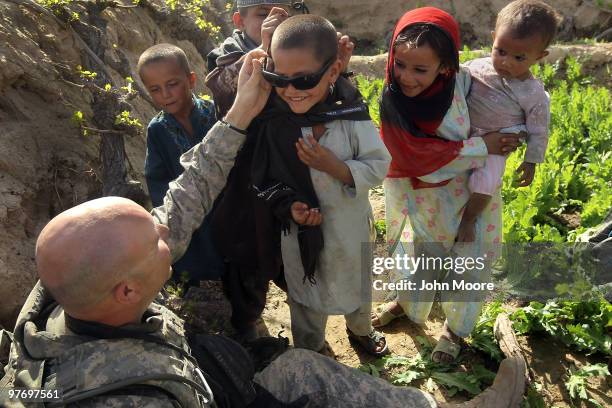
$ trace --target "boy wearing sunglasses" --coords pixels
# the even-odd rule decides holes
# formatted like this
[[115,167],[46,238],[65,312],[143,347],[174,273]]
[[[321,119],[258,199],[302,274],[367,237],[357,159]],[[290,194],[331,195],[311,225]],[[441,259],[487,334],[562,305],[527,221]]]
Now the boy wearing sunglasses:
[[390,162],[390,156],[370,119],[367,106],[356,88],[341,75],[342,64],[338,57],[338,45],[335,27],[327,20],[319,16],[300,15],[289,18],[279,25],[273,35],[268,59],[264,62],[263,77],[275,88],[266,107],[258,118],[259,126],[249,129],[249,136],[256,140],[252,169],[253,188],[274,217],[275,234],[280,237],[284,273],[287,284],[294,346],[329,354],[333,353],[325,340],[325,327],[329,315],[345,315],[348,338],[372,355],[380,356],[389,352],[384,337],[371,327],[371,274],[363,250],[370,239],[372,216],[368,195],[369,189],[382,183]]
[[[232,325],[237,331],[239,340],[251,340],[257,337],[256,321],[264,310],[269,281],[274,280],[281,287],[285,286],[282,280],[279,236],[274,242],[269,239],[273,223],[266,209],[256,198],[251,187],[251,165],[254,144],[249,140],[241,151],[226,185],[223,196],[219,199],[211,223],[214,240],[226,261],[226,270],[223,276],[224,289],[232,305]],[[209,54],[208,60],[210,72],[205,83],[212,92],[218,119],[222,118],[235,99],[238,74],[245,54],[250,48],[260,45],[263,50],[268,50],[272,34],[276,27],[288,17],[288,10],[293,2],[277,0],[237,0],[238,9],[234,14],[234,22],[238,30],[220,47]],[[347,36],[338,35],[344,67],[348,64],[354,45]]]

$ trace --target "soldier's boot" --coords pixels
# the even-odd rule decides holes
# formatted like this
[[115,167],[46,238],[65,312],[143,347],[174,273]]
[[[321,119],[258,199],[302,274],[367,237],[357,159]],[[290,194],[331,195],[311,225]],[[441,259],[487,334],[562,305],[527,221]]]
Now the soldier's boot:
[[527,367],[519,345],[517,341],[509,319],[506,314],[500,314],[496,320],[494,330],[500,346],[506,357],[501,363],[493,384],[476,397],[469,401],[461,404],[439,404],[439,408],[518,408],[523,400],[527,378]]

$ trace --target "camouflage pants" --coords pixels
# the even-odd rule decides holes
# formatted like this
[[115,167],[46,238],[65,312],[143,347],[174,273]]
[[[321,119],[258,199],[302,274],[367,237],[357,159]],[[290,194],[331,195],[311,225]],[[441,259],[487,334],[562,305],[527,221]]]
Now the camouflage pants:
[[385,381],[341,364],[329,358],[308,350],[300,349],[293,349],[288,351],[275,360],[265,370],[255,375],[255,381],[270,392],[278,399],[286,403],[294,401],[303,395],[308,396],[310,401],[307,407],[336,408],[368,408],[372,407],[389,408],[401,407],[406,408],[421,408],[438,407],[433,397],[417,389],[409,387],[397,387]]

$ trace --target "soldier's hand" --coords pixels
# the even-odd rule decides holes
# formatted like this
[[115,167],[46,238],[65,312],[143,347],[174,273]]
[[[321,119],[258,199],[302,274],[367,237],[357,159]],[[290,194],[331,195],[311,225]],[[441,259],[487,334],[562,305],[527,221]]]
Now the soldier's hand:
[[261,33],[262,43],[261,48],[266,51],[269,50],[270,45],[273,32],[275,31],[276,27],[289,17],[289,13],[284,9],[280,7],[273,7],[270,11],[266,19],[262,22]]
[[271,85],[262,77],[262,64],[267,55],[262,49],[254,49],[245,55],[244,62],[240,71],[238,81],[237,96],[232,106],[226,115],[225,120],[232,125],[240,129],[246,129],[254,118],[261,112],[267,101],[271,91]]

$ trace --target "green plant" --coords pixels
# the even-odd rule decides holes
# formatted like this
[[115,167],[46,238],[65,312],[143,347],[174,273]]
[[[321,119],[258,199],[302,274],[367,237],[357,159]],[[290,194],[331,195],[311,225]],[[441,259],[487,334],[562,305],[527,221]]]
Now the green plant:
[[386,235],[386,225],[385,220],[379,220],[375,221],[374,225],[376,232],[377,238],[384,239]]
[[357,75],[355,78],[359,90],[364,99],[368,104],[369,108],[369,112],[372,119],[376,126],[380,126],[380,110],[379,106],[380,98],[384,85],[384,81],[381,79],[374,79],[368,78],[362,75]]
[[134,81],[132,77],[129,76],[125,78],[126,82],[126,85],[121,87],[121,91],[122,89],[125,93],[130,94],[136,92],[133,88],[133,85]]
[[410,358],[402,356],[388,356],[374,362],[361,365],[359,369],[379,378],[385,370],[390,378],[391,382],[397,385],[408,385],[417,380],[425,380],[428,389],[436,388],[434,383],[446,388],[449,397],[459,392],[465,392],[470,395],[477,395],[485,385],[491,384],[495,376],[493,372],[479,365],[473,365],[469,371],[460,370],[458,363],[449,364],[442,364],[434,363],[430,358],[433,347],[427,339],[417,335],[416,339],[420,344],[421,348],[418,355]]
[[586,228],[595,226],[601,222],[612,205],[612,163],[610,159],[612,140],[612,118],[609,108],[612,104],[610,93],[607,89],[583,83],[580,64],[577,60],[568,58],[566,64],[567,79],[561,80],[554,79],[559,67],[554,65],[535,66],[534,71],[549,87],[551,99],[551,120],[549,144],[544,163],[539,165],[533,184],[528,188],[516,188],[513,183],[515,171],[521,162],[524,152],[523,148],[508,158],[502,193],[504,200],[504,237],[506,242],[547,241],[566,242],[569,236],[575,237],[570,228],[555,221],[552,215],[567,212],[581,212],[581,227]]
[[83,70],[83,67],[80,65],[76,65],[76,70],[82,80],[95,80],[98,74],[97,73],[93,71]]
[[486,48],[479,50],[470,50],[468,46],[464,45],[463,49],[460,52],[459,59],[460,63],[464,63],[471,60],[484,57],[490,54],[490,48]]
[[[545,304],[538,302],[532,302],[527,306],[517,309],[509,316],[516,333],[524,335],[544,332],[561,341],[570,347],[588,354],[600,353],[605,355],[612,356],[612,337],[608,334],[612,327],[612,305],[603,298],[597,300],[583,301],[550,301]],[[498,314],[504,310],[502,303],[496,300],[484,306],[479,319],[468,341],[471,346],[499,361],[501,354],[493,334],[493,324]]]
[[131,127],[141,128],[143,127],[138,118],[134,118],[132,117],[130,112],[128,111],[123,111],[115,117],[115,125],[121,125]]
[[608,368],[605,364],[596,364],[594,365],[586,365],[577,370],[570,368],[569,372],[569,376],[567,380],[564,384],[572,399],[576,399],[576,398],[590,402],[594,407],[603,408],[596,400],[589,396],[587,389],[587,378],[597,376],[606,376],[610,375]]
[[493,359],[499,362],[503,359],[503,354],[500,349],[494,335],[494,324],[498,314],[503,311],[503,307],[501,301],[494,301],[484,306],[478,320],[472,333],[468,340],[468,344],[472,347],[483,352]]
[[166,0],[166,3],[171,11],[184,11],[193,17],[198,28],[208,32],[215,38],[220,34],[220,27],[207,20],[204,12],[205,8],[210,2],[210,0]]
[[541,393],[542,388],[542,384],[535,382],[529,385],[525,396],[522,405],[521,403],[521,408],[547,408],[546,404],[543,397]]

